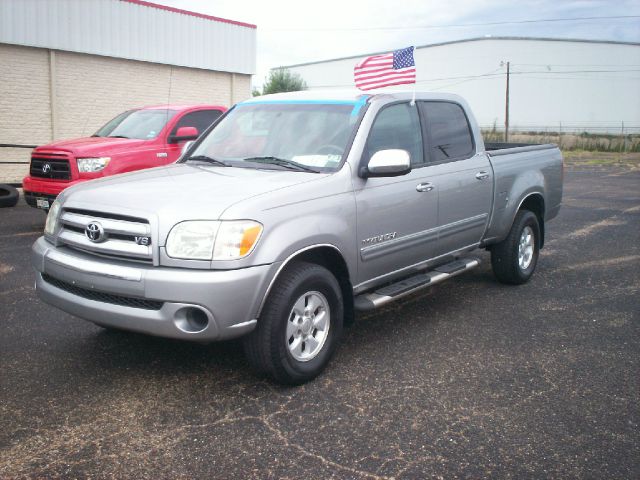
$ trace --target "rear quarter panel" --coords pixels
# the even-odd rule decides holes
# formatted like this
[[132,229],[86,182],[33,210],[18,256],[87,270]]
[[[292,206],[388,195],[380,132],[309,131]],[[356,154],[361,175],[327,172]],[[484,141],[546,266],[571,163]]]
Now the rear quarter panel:
[[493,243],[504,239],[508,234],[516,214],[523,201],[532,194],[539,194],[543,196],[545,207],[545,222],[557,216],[561,204],[563,185],[563,162],[560,150],[555,145],[545,148],[494,155],[489,154],[494,172],[494,206],[489,226],[485,238],[485,243]]

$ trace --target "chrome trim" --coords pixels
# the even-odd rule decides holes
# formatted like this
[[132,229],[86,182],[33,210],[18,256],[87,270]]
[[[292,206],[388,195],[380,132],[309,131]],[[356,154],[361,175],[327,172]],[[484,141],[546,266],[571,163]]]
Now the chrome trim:
[[124,235],[139,236],[150,236],[151,232],[150,225],[148,224],[111,219],[103,217],[95,217],[69,212],[65,212],[61,215],[60,220],[63,224],[67,224],[79,228],[85,229],[87,225],[93,222],[99,222],[102,226],[107,234],[111,233]]
[[432,264],[436,262],[440,259],[449,256],[453,256],[474,250],[479,246],[479,243],[475,243],[467,246],[438,256],[430,259],[424,260],[419,262],[379,276],[365,281],[353,287],[354,296],[355,295],[370,289],[380,284],[386,282],[389,277],[400,276],[404,273],[413,270],[418,272],[427,268]]
[[94,262],[65,254],[56,250],[50,249],[45,254],[45,259],[53,263],[72,270],[88,274],[94,274],[123,280],[140,282],[142,279],[142,274],[140,270],[116,265],[107,265],[102,263]]
[[361,297],[371,302],[373,309],[383,306],[393,301],[401,299],[418,291],[424,289],[465,272],[479,265],[480,261],[477,259],[472,259],[467,261],[464,269],[451,273],[438,272],[434,271],[433,274],[429,274],[430,278],[430,282],[418,286],[410,290],[394,296],[382,295],[377,294],[374,292],[366,294],[362,294]]
[[145,246],[139,245],[132,241],[131,242],[111,239],[101,243],[96,243],[92,242],[83,234],[69,230],[63,230],[58,235],[58,239],[70,246],[73,246],[87,251],[118,256],[127,256],[152,260],[152,251],[151,246]]
[[325,247],[329,247],[337,251],[344,260],[344,257],[342,253],[335,245],[329,244],[317,244],[308,246],[298,250],[287,257],[282,263],[269,283],[259,307],[255,317],[259,317],[269,294],[276,280],[286,265],[294,258],[300,254],[311,249]]
[[437,240],[440,226],[432,229],[426,230],[395,238],[391,240],[364,247],[360,249],[360,256],[363,261],[368,261],[406,248],[415,246],[424,243],[429,243]]
[[364,247],[360,249],[360,256],[363,261],[371,260],[406,248],[415,246],[423,243],[427,244],[434,241],[480,226],[481,223],[486,223],[487,214],[486,213],[430,229],[395,238],[391,240]]
[[440,227],[440,232],[439,239],[441,239],[451,235],[457,234],[465,231],[479,226],[484,223],[486,224],[487,213],[485,213],[463,220],[450,223]]
[[254,325],[257,324],[257,319],[253,319],[247,321],[235,324],[232,325],[227,328],[231,329],[243,329]]

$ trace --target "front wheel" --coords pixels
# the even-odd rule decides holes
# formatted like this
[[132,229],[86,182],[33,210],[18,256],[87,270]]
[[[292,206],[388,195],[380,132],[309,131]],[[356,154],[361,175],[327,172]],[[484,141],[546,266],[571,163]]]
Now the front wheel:
[[534,273],[539,255],[540,235],[540,227],[537,217],[532,211],[522,210],[517,213],[507,238],[491,248],[491,261],[494,274],[500,282],[514,285],[526,283]]
[[338,282],[331,272],[319,265],[300,262],[293,264],[284,271],[273,286],[255,330],[244,339],[245,352],[250,363],[256,370],[266,373],[278,382],[285,384],[300,384],[310,380],[323,371],[332,356],[339,341],[342,332],[344,311],[342,294]]

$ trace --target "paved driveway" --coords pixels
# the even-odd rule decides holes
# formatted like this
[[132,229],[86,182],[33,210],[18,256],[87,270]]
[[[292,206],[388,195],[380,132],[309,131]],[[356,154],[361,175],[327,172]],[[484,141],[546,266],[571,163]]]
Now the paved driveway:
[[606,167],[567,170],[564,207],[559,218],[548,225],[548,242],[532,282],[514,288],[494,282],[486,253],[481,267],[427,292],[357,319],[324,376],[300,388],[283,388],[251,374],[237,342],[205,346],[123,333],[109,333],[41,303],[34,294],[28,249],[43,227],[44,214],[24,206],[0,212],[0,477],[237,478],[422,478],[426,477],[575,478],[640,478],[640,173]]

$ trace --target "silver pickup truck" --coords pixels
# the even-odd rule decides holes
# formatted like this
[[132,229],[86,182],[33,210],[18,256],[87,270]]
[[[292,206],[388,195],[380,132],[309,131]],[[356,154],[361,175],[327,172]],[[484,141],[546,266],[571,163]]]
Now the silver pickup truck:
[[345,323],[352,320],[356,311],[374,309],[469,270],[480,262],[469,254],[478,247],[490,250],[493,270],[499,281],[520,285],[532,276],[544,239],[546,223],[558,214],[562,198],[563,160],[556,145],[485,145],[470,109],[462,98],[447,94],[412,93],[300,92],[257,97],[234,106],[189,148],[175,165],[92,181],[66,189],[49,210],[44,235],[32,245],[37,291],[45,302],[101,326],[187,340],[214,341],[242,336],[249,363],[281,383],[298,384],[319,375],[336,349]]

